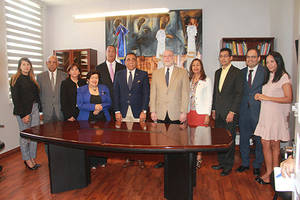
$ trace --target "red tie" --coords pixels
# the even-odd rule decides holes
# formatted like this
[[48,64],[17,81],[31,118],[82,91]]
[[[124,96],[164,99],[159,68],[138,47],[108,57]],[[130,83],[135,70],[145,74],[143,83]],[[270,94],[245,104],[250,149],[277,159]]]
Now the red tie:
[[252,74],[253,70],[249,70],[248,81],[248,85],[250,89],[252,85]]

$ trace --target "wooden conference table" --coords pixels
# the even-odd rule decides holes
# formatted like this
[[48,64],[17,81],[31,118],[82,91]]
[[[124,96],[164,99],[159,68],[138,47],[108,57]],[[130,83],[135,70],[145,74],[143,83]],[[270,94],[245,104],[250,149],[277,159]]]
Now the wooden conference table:
[[59,122],[49,123],[24,130],[19,134],[23,137],[43,142],[48,145],[48,158],[51,194],[86,187],[90,182],[90,171],[86,151],[91,150],[110,152],[152,153],[164,154],[164,195],[167,200],[193,200],[193,188],[196,184],[196,158],[197,152],[212,151],[226,151],[232,142],[232,138],[229,132],[222,128],[201,127],[193,128],[184,125],[149,123],[117,123],[113,122],[105,123],[101,122],[93,123],[86,121],[78,121],[74,122]]

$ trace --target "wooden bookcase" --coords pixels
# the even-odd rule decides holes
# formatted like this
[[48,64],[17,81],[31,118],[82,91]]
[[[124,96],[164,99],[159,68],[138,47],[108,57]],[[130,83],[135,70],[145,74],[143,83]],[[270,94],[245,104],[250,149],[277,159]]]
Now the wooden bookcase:
[[252,38],[222,38],[221,42],[221,46],[222,48],[227,47],[231,49],[233,54],[233,61],[245,61],[247,49],[252,48],[256,48],[260,50],[261,58],[262,61],[264,61],[266,57],[266,56],[270,51],[274,50],[274,37],[256,37]]
[[91,49],[69,49],[67,50],[55,50],[54,49],[53,54],[57,56],[58,60],[58,68],[66,72],[68,66],[73,63],[77,63],[79,66],[82,72],[82,76],[85,77],[90,70],[95,68],[97,64],[97,50]]

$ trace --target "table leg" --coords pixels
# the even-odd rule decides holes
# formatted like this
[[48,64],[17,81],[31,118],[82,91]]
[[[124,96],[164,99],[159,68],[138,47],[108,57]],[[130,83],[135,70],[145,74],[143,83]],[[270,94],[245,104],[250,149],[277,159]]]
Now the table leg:
[[86,187],[90,182],[90,172],[88,167],[86,154],[84,150],[71,148],[59,145],[49,144],[48,149],[48,155],[49,171],[50,181],[51,193],[57,193],[80,188]]
[[195,168],[196,160],[196,153],[171,153],[169,154],[165,154],[164,180],[164,194],[166,199],[171,200],[193,200],[193,188],[196,184],[196,172]]

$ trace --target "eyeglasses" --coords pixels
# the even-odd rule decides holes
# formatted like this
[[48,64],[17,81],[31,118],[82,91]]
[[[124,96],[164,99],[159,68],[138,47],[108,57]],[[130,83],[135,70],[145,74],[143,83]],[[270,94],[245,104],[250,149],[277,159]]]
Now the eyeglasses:
[[227,58],[231,56],[228,55],[219,55],[219,58]]

